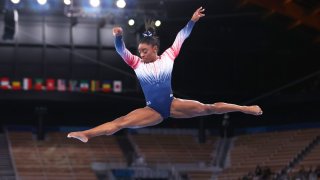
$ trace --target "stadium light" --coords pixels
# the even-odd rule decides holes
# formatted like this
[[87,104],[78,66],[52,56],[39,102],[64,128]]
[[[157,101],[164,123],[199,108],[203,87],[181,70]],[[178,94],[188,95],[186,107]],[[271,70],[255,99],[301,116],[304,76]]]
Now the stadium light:
[[123,8],[127,5],[126,4],[125,0],[117,0],[116,4],[118,8]]
[[134,19],[129,19],[128,22],[129,26],[133,26],[135,23]]
[[100,0],[90,0],[90,4],[92,7],[96,7],[100,6]]
[[12,0],[10,1],[14,4],[17,4],[21,1],[19,0]]
[[41,5],[45,5],[47,2],[47,0],[37,0],[37,2]]
[[71,0],[64,0],[64,4],[66,5],[70,5],[71,4]]
[[161,25],[161,21],[160,20],[156,20],[155,22],[155,26],[158,27]]

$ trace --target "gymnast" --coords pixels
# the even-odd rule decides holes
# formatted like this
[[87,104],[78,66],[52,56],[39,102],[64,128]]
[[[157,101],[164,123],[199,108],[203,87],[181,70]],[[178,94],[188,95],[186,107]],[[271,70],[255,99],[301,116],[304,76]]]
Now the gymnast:
[[190,34],[195,23],[204,16],[204,10],[201,6],[193,14],[191,19],[184,28],[179,31],[171,47],[166,50],[160,55],[158,55],[159,47],[159,40],[155,34],[155,29],[154,25],[146,23],[146,30],[143,34],[138,46],[138,50],[140,57],[134,55],[126,48],[122,37],[123,31],[121,27],[113,27],[113,33],[115,40],[115,49],[122,58],[135,72],[142,88],[146,101],[146,106],[135,110],[123,116],[88,130],[68,133],[68,138],[76,138],[83,142],[87,142],[92,137],[104,135],[111,135],[124,128],[141,128],[158,124],[168,117],[177,118],[189,118],[214,114],[220,114],[232,112],[240,112],[253,115],[261,115],[262,111],[260,107],[256,105],[250,106],[243,106],[221,102],[217,102],[212,104],[204,104],[198,101],[175,98],[172,93],[171,82],[172,71],[175,59],[178,55],[184,41]]

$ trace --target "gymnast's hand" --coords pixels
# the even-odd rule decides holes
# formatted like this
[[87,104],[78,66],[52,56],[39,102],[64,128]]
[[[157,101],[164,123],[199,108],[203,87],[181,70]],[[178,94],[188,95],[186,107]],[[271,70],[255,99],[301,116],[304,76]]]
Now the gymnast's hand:
[[191,19],[192,21],[196,22],[202,17],[206,15],[202,13],[206,10],[205,9],[201,7],[197,9],[194,13]]
[[123,29],[120,27],[114,27],[113,30],[113,36],[121,36],[123,33]]

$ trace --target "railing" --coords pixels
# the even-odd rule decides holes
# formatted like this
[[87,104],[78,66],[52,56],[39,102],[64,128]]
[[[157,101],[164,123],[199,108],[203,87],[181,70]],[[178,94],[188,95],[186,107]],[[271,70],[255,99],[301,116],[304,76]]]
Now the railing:
[[7,139],[5,134],[1,134],[0,155],[1,162],[0,162],[2,167],[0,177],[1,175],[3,179],[9,179],[7,180],[14,179],[15,179],[15,170],[13,164],[12,157],[10,154],[10,148],[8,145],[8,139]]

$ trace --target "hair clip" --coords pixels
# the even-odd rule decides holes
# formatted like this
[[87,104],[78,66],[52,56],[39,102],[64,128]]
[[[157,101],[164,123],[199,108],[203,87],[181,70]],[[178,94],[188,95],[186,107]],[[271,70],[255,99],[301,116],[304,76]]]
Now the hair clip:
[[147,31],[142,34],[144,37],[152,37],[153,34],[149,31]]

